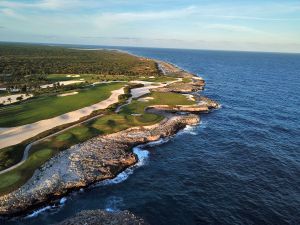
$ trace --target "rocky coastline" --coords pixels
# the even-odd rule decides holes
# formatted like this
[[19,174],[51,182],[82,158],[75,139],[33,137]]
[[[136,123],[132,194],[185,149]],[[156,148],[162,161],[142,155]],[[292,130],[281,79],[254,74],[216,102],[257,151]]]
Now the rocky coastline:
[[113,212],[109,212],[101,210],[87,210],[81,212],[77,214],[73,217],[65,220],[55,225],[122,225],[147,225],[147,223],[142,219],[127,211]]
[[[158,123],[150,126],[134,127],[115,133],[104,136],[98,136],[80,144],[75,145],[70,148],[59,153],[44,164],[40,169],[36,170],[34,174],[23,186],[16,190],[0,197],[0,216],[11,216],[23,214],[38,207],[48,204],[72,191],[87,187],[97,182],[113,178],[130,166],[134,165],[137,161],[136,155],[132,152],[132,148],[138,145],[143,144],[172,136],[188,125],[197,125],[200,121],[199,113],[208,112],[212,109],[218,108],[218,103],[205,97],[201,97],[199,105],[170,107],[163,105],[150,106],[147,110],[165,115],[165,119]],[[203,89],[205,83],[203,79],[199,78],[168,63],[161,62],[160,67],[167,74],[175,74],[180,77],[185,78],[191,78],[190,82],[181,82],[179,85],[171,84],[164,87],[155,89],[155,91],[165,91],[185,93],[192,93]]]

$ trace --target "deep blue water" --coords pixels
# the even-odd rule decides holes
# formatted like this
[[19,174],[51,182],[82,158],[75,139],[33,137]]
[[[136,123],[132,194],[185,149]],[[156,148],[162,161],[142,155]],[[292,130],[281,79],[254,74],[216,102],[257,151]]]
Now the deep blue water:
[[84,209],[93,209],[128,210],[142,217],[151,224],[156,225],[184,224],[188,225],[199,224],[300,224],[300,126],[299,121],[300,99],[300,55],[292,54],[257,53],[209,51],[131,48],[122,48],[135,54],[168,61],[203,77],[208,82],[203,94],[222,103],[222,108],[209,114],[202,116],[202,124],[192,129],[187,129],[166,143],[152,147],[145,147],[150,153],[145,165],[134,170],[134,173],[121,183],[94,188],[73,196],[69,196],[64,206],[59,209],[47,211],[34,218],[8,223],[12,224],[48,224],[62,220]]

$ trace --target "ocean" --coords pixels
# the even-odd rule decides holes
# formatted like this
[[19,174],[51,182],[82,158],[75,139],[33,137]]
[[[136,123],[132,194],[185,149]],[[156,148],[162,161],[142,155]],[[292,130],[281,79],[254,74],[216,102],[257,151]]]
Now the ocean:
[[278,225],[291,224],[300,224],[300,100],[300,54],[263,53],[165,49],[141,48],[118,48],[138,55],[168,61],[202,77],[206,80],[206,87],[202,94],[218,101],[221,105],[220,109],[201,116],[201,124],[194,127],[188,127],[172,138],[134,149],[141,160],[138,165],[125,171],[115,179],[63,198],[56,206],[49,206],[25,218],[6,222],[11,225],[22,224],[31,224],[38,225],[58,222],[82,210],[103,209],[110,211],[129,210],[154,225],[235,224],[274,224]]

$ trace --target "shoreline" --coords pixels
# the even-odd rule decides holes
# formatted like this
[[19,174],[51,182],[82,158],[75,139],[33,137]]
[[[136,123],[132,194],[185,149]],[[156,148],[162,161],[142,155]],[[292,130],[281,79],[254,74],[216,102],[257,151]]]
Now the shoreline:
[[[133,153],[133,148],[139,145],[159,140],[159,139],[172,137],[188,125],[197,125],[200,121],[199,115],[190,114],[186,109],[178,109],[177,113],[184,112],[189,114],[182,115],[171,114],[163,109],[158,108],[156,113],[170,114],[164,120],[153,125],[140,127],[132,127],[122,131],[103,136],[98,136],[63,151],[46,162],[40,169],[36,170],[31,178],[22,186],[16,190],[0,197],[0,215],[10,217],[19,216],[40,207],[55,201],[60,198],[67,195],[71,192],[90,186],[98,182],[115,178],[122,172],[138,163],[137,156]],[[173,69],[181,77],[198,78],[194,80],[200,80],[197,76],[165,62],[160,61],[160,66]],[[218,104],[212,100],[207,100],[205,110],[197,111],[197,114],[201,112],[207,112],[213,109],[217,108]],[[164,92],[172,91],[176,92],[181,90],[170,85]],[[203,89],[205,82],[201,78],[201,87],[198,91]],[[192,78],[191,87],[195,83]],[[169,69],[166,73],[170,73]],[[158,89],[162,87],[154,87]]]

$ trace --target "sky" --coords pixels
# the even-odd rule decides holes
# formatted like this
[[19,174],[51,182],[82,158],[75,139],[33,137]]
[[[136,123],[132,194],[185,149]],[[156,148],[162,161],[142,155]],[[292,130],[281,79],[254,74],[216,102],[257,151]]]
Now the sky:
[[0,41],[27,42],[75,44],[152,47],[197,49],[227,50],[258,51],[285,52],[300,52],[300,0],[209,0],[70,0],[0,0]]

